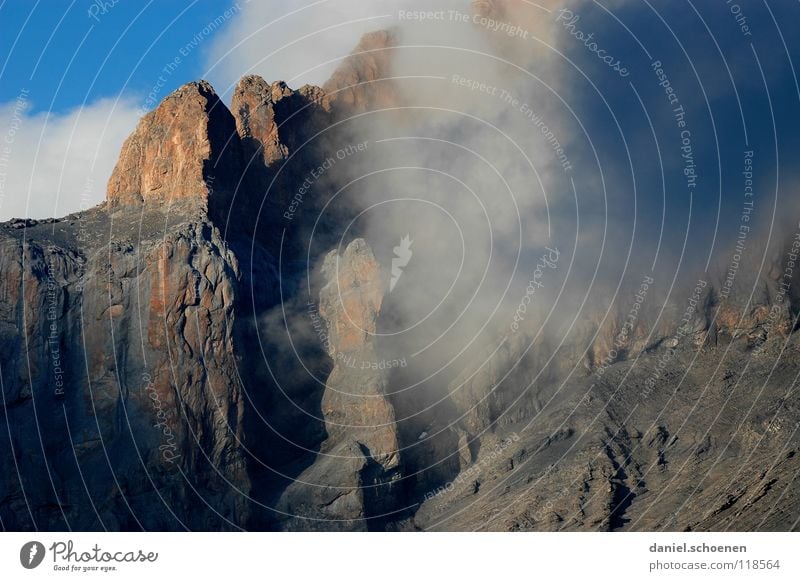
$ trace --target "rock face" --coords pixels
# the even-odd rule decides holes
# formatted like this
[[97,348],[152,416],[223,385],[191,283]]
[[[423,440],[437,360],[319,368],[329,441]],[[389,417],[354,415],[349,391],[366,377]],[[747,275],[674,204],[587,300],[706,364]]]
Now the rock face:
[[[251,342],[258,318],[277,301],[277,294],[254,289],[256,284],[271,286],[275,280],[274,233],[251,230],[265,185],[276,175],[274,166],[298,151],[303,143],[330,120],[330,102],[322,88],[307,86],[295,91],[280,82],[270,84],[251,75],[237,85],[232,114],[206,81],[185,84],[144,117],[124,145],[108,185],[107,202],[86,212],[51,221],[12,221],[0,229],[0,328],[3,424],[1,469],[8,477],[0,481],[0,517],[5,529],[209,530],[298,526],[252,511],[254,498],[283,498],[308,506],[313,519],[342,519],[342,528],[378,528],[395,500],[392,486],[401,473],[393,410],[384,396],[385,372],[369,369],[354,375],[337,361],[325,392],[323,422],[329,431],[313,480],[349,490],[340,502],[319,504],[278,491],[261,477],[247,447],[257,448],[273,434],[261,422],[260,396],[247,394],[241,379],[268,383],[253,373]],[[336,335],[338,352],[373,362],[371,339],[382,297],[376,262],[362,241],[343,252],[341,277],[335,283],[352,289],[341,307],[329,288],[321,294],[319,308]],[[266,209],[281,217],[289,193],[296,189],[294,170],[283,171]],[[360,319],[367,336],[347,327],[344,308]],[[315,161],[314,146],[299,153],[307,166]],[[292,452],[273,450],[275,457],[294,462]]]
[[364,240],[357,239],[349,244],[341,256],[335,250],[327,255],[322,270],[327,283],[320,292],[320,313],[327,323],[331,348],[330,356],[336,361],[323,398],[323,410],[330,442],[334,443],[343,438],[355,438],[369,449],[370,455],[386,468],[395,468],[398,464],[397,442],[394,426],[395,419],[390,405],[384,396],[385,373],[378,369],[378,357],[373,344],[377,321],[383,296],[383,283],[378,263]]
[[373,341],[384,290],[379,266],[365,240],[357,239],[350,243],[341,255],[335,250],[326,256],[322,270],[326,283],[320,293],[319,311],[327,325],[331,356],[335,362],[323,393],[322,408],[328,437],[315,463],[288,488],[278,508],[294,516],[285,523],[286,528],[305,530],[323,527],[339,530],[378,530],[398,506],[398,482],[400,478],[400,456],[393,409],[386,397],[387,374],[380,368]]
[[[108,187],[108,202],[60,220],[19,220],[0,225],[0,449],[0,527],[9,530],[644,530],[792,529],[797,527],[800,407],[792,390],[800,365],[796,318],[800,308],[798,285],[782,282],[791,246],[771,250],[772,262],[758,278],[727,287],[723,275],[684,290],[655,317],[642,310],[632,324],[629,317],[636,289],[577,324],[558,344],[532,343],[525,333],[498,337],[499,348],[455,369],[419,401],[394,389],[399,370],[383,363],[379,341],[387,279],[366,240],[356,237],[333,251],[327,242],[309,258],[296,239],[314,225],[315,211],[298,212],[287,229],[284,211],[305,177],[341,134],[308,148],[308,137],[348,116],[398,103],[390,78],[391,33],[369,34],[323,89],[308,86],[298,90],[250,76],[237,84],[231,113],[206,82],[189,83],[144,117],[124,146]],[[317,362],[323,381],[291,384],[301,402],[287,401],[268,366],[259,331],[266,316],[297,299],[306,268],[318,267],[322,278],[310,302],[329,339]],[[475,8],[491,15],[506,3],[480,2]],[[327,201],[323,187],[318,199],[302,199],[306,211]],[[445,411],[422,413],[439,398]]]
[[292,90],[282,80],[270,84],[254,74],[241,79],[235,88],[232,99],[232,110],[236,120],[236,129],[248,156],[248,164],[254,158],[260,158],[267,167],[285,159],[303,144],[303,140],[313,136],[313,132],[323,127],[327,119],[329,104],[324,92],[318,87],[307,85],[296,91]]
[[[785,383],[797,373],[798,358],[791,354],[781,369],[769,371],[775,361],[770,355],[788,340],[787,350],[796,351],[797,336],[774,336],[763,353],[755,353],[744,334],[739,339],[697,352],[695,344],[676,345],[674,355],[667,360],[665,347],[642,356],[635,366],[626,360],[610,366],[604,375],[570,380],[561,385],[564,398],[527,421],[508,426],[491,426],[498,444],[482,447],[477,460],[454,480],[454,485],[426,499],[415,515],[415,524],[423,529],[444,530],[543,531],[563,530],[600,531],[633,530],[783,530],[792,528],[798,491],[792,480],[798,468],[798,435],[786,424],[798,416],[797,401],[785,398]],[[750,411],[753,383],[764,387],[759,396],[759,412]],[[725,368],[718,369],[723,350],[728,350]],[[695,358],[688,374],[685,360]]]
[[526,359],[522,354],[529,341],[527,337],[516,335],[507,337],[499,349],[488,349],[483,353],[484,357],[479,368],[465,369],[449,386],[449,392],[459,414],[458,424],[465,430],[468,438],[473,439],[490,434],[504,425],[534,414],[541,407],[539,390],[528,389],[536,373],[531,371],[538,368],[530,359]]
[[260,77],[252,75],[241,79],[235,88],[232,101],[232,109],[236,114],[236,130],[244,142],[251,142],[264,161],[268,165],[285,158],[288,154],[288,149],[279,136],[280,119],[275,110],[282,100],[291,97],[293,93],[284,82],[277,82],[270,85]]
[[[19,474],[19,478],[5,479],[0,493],[4,526],[14,529],[132,529],[233,528],[247,518],[247,504],[242,501],[249,488],[242,444],[242,389],[236,378],[235,351],[231,335],[238,264],[213,226],[207,223],[183,223],[167,229],[158,239],[135,243],[116,239],[101,247],[68,244],[48,236],[47,227],[30,228],[25,239],[5,237],[0,262],[4,275],[0,335],[4,401],[12,439],[4,439],[3,473]],[[194,506],[192,487],[215,509],[183,510],[188,505]],[[105,223],[107,216],[87,216],[85,221]],[[242,492],[232,494],[231,483]],[[131,219],[122,212],[116,219]]]
[[[21,529],[236,529],[248,522],[250,484],[244,444],[244,394],[237,367],[241,351],[234,338],[240,274],[238,261],[210,217],[229,202],[243,172],[233,116],[206,82],[185,84],[145,117],[125,144],[108,186],[108,204],[49,224],[28,223],[24,230],[4,228],[0,262],[4,274],[0,329],[3,393],[11,439],[4,441],[3,471],[20,477],[3,482],[0,494],[4,526]],[[37,438],[45,419],[51,429]]]
[[[796,432],[786,429],[798,416],[797,402],[785,390],[800,366],[792,323],[797,307],[792,288],[780,287],[780,258],[754,288],[763,289],[751,298],[743,289],[752,288],[752,281],[741,281],[722,299],[722,283],[702,280],[685,290],[686,304],[667,304],[664,320],[656,324],[643,308],[638,319],[626,328],[632,298],[625,298],[605,312],[604,320],[588,320],[570,339],[580,348],[559,352],[559,358],[570,365],[551,374],[536,352],[523,353],[530,340],[511,337],[479,373],[466,373],[449,387],[463,426],[480,451],[450,484],[427,495],[414,519],[419,528],[438,530],[550,531],[555,530],[721,530],[728,526],[741,530],[782,530],[795,526],[785,518],[799,494],[793,482],[800,440]],[[758,412],[753,407],[754,389],[758,391]],[[775,256],[789,256],[787,249],[777,249]],[[780,370],[773,366],[780,352]]]
[[241,155],[238,140],[231,142],[231,137],[236,135],[236,124],[232,115],[206,81],[185,85],[169,96],[153,111],[143,117],[134,132],[126,141],[108,184],[107,196],[112,206],[127,205],[144,202],[165,205],[187,201],[204,211],[216,202],[221,207],[228,206],[242,174]]

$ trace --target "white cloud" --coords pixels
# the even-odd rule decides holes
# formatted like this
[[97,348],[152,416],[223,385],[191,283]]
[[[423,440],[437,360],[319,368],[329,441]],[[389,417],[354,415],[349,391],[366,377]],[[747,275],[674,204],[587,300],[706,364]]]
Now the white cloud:
[[124,140],[135,127],[139,115],[133,102],[106,98],[63,113],[32,112],[28,98],[24,93],[18,100],[0,104],[0,220],[23,217],[41,218],[62,216],[76,211],[90,208],[105,199],[106,182],[111,173]]
[[[230,24],[216,39],[207,61],[207,75],[221,94],[227,94],[239,78],[247,74],[259,74],[268,81],[283,80],[295,88],[307,83],[321,85],[330,75],[343,57],[350,53],[362,35],[368,32],[391,27],[398,23],[398,11],[403,10],[430,8],[430,3],[419,0],[283,0],[276,2],[252,2],[241,5],[241,11]],[[464,5],[463,1],[453,0],[439,4]]]
[[[41,218],[59,216],[90,208],[105,199],[106,184],[115,164],[124,139],[132,132],[141,113],[133,100],[103,99],[63,113],[32,112],[29,96],[21,94],[21,100],[0,103],[0,221],[22,217]],[[393,25],[399,8],[423,4],[421,0],[378,0],[366,3],[354,0],[287,0],[265,3],[239,1],[240,11],[226,27],[218,32],[203,77],[211,79],[220,95],[228,93],[241,76],[250,73],[260,74],[268,80],[283,79],[298,87],[306,82],[322,84],[339,63],[333,62],[315,69],[321,62],[348,55],[363,33]],[[376,18],[389,13],[393,18]]]
[[[105,198],[106,185],[124,140],[134,128],[140,113],[132,100],[103,99],[64,113],[31,113],[27,97],[23,95],[22,106],[14,101],[0,104],[0,221],[18,217],[45,217],[60,216],[91,207]],[[398,17],[401,10],[431,10],[430,3],[422,0],[282,0],[267,3],[239,1],[239,12],[217,34],[205,62],[206,72],[200,76],[211,79],[220,95],[229,95],[233,85],[245,74],[257,73],[269,81],[281,79],[296,87],[306,83],[323,84],[344,57],[351,52],[361,35],[374,30],[409,24]],[[455,9],[463,12],[469,10],[469,0],[443,0],[436,5],[436,10]]]

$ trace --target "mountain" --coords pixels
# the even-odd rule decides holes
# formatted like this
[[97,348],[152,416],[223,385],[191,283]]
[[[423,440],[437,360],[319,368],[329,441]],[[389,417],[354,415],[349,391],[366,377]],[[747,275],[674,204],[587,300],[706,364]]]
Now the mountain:
[[563,334],[564,341],[499,330],[451,374],[439,391],[415,392],[400,386],[415,373],[402,358],[386,360],[379,344],[385,320],[393,316],[389,284],[390,262],[381,261],[362,230],[341,231],[359,212],[346,204],[324,213],[340,178],[327,159],[353,140],[341,121],[404,103],[391,80],[392,33],[368,34],[324,87],[292,88],[247,75],[234,88],[230,110],[205,80],[182,86],[142,119],[123,147],[101,206],[56,220],[13,220],[0,226],[0,375],[2,381],[0,522],[5,530],[788,530],[798,528],[798,400],[794,389],[798,368],[798,286],[784,277],[795,250],[792,237],[770,251],[771,261],[746,294],[744,280],[729,293],[724,277],[689,284],[659,312],[634,309],[645,287],[632,289]]

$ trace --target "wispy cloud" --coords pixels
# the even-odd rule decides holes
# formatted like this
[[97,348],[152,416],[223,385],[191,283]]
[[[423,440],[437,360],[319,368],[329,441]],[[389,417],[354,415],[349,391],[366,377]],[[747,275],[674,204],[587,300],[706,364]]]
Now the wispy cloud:
[[22,94],[22,98],[0,105],[0,152],[2,159],[0,166],[0,220],[22,217],[40,218],[61,216],[91,207],[105,199],[106,182],[114,166],[123,141],[134,128],[138,118],[136,103],[127,100],[105,99],[62,113],[30,113],[30,96]]

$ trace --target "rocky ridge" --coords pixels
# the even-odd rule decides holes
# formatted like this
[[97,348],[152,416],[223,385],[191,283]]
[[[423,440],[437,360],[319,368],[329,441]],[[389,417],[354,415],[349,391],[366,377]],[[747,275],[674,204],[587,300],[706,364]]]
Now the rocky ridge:
[[[311,298],[329,336],[324,386],[302,385],[297,410],[283,400],[256,350],[260,322],[282,298],[274,226],[296,186],[297,173],[286,164],[295,155],[312,165],[318,152],[302,148],[310,134],[340,118],[399,102],[390,82],[391,33],[369,34],[324,88],[292,88],[248,75],[236,86],[230,111],[206,82],[186,84],[143,118],[124,146],[108,187],[107,203],[61,220],[10,222],[0,228],[0,369],[4,413],[0,421],[1,468],[0,523],[7,530],[387,530],[625,530],[796,529],[798,401],[791,388],[797,369],[797,289],[780,287],[787,248],[778,249],[755,294],[720,297],[721,280],[704,282],[688,320],[682,320],[685,304],[674,304],[659,321],[640,320],[619,344],[629,307],[625,300],[575,331],[555,364],[548,364],[547,344],[526,354],[528,336],[503,337],[501,354],[476,375],[467,369],[447,386],[452,415],[433,429],[427,419],[400,426],[397,410],[409,404],[390,392],[392,371],[380,367],[375,337],[385,298],[385,277],[369,245],[360,237],[324,254],[320,284]],[[264,183],[276,182],[275,195],[263,200]],[[721,353],[738,354],[722,369],[717,365]],[[684,376],[685,362],[695,359],[691,374]],[[752,389],[759,389],[758,406],[752,406]],[[781,370],[770,368],[781,352]]]

